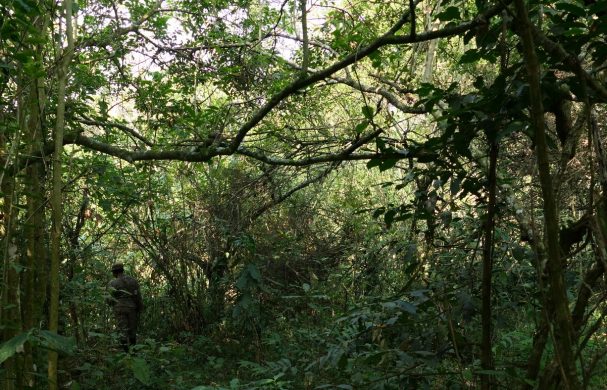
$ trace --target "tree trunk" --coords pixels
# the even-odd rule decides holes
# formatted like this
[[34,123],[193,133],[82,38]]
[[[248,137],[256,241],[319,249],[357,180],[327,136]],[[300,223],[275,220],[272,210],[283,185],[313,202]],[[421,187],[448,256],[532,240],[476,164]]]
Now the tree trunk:
[[[434,68],[435,56],[438,43],[439,39],[434,39],[429,42],[424,64],[424,70],[421,82],[430,83],[431,81]],[[429,5],[425,15],[425,30],[428,31],[432,30],[432,10],[430,5]],[[435,13],[440,13],[441,3],[439,3],[436,8]]]
[[[62,217],[62,163],[65,109],[65,96],[68,66],[73,53],[72,0],[64,0],[67,47],[63,50],[56,51],[63,54],[61,63],[58,67],[57,111],[54,138],[52,189],[50,202],[52,211],[51,250],[49,328],[51,332],[57,333],[58,329],[59,303],[59,273]],[[50,350],[48,361],[49,390],[58,390],[58,353]]]
[[[0,323],[3,327],[3,340],[8,340],[17,335],[22,328],[21,305],[21,293],[20,274],[22,267],[20,263],[19,248],[15,228],[18,217],[19,208],[14,205],[18,197],[16,192],[20,184],[14,175],[2,176],[2,182],[0,187],[4,197],[3,202],[4,230],[2,239],[3,267],[3,277],[2,298],[0,308]],[[7,160],[11,160],[17,165],[20,157],[18,149],[21,134],[25,127],[26,111],[22,88],[17,88],[17,131],[10,141],[12,150],[7,153]],[[22,357],[14,355],[5,362],[3,389],[21,388],[21,369],[23,364]],[[6,145],[7,140],[2,136],[3,145]]]
[[[14,189],[14,177],[4,177],[1,188],[4,195],[4,208],[3,212],[4,218],[4,233],[2,242],[3,260],[3,283],[0,318],[0,323],[3,327],[2,336],[2,340],[8,340],[17,335],[18,331],[21,326],[19,322],[19,278],[17,271],[19,265],[17,261],[17,247],[15,243],[13,228],[17,215],[17,209],[13,207]],[[4,362],[4,378],[2,378],[2,388],[5,390],[11,390],[16,388],[16,383],[18,375],[16,357],[14,356]]]
[[[23,332],[29,331],[40,322],[46,291],[45,278],[41,281],[41,276],[47,273],[46,261],[47,255],[44,245],[45,233],[45,225],[44,214],[45,206],[43,180],[41,173],[44,169],[43,164],[33,163],[26,167],[26,173],[24,183],[24,190],[27,203],[27,217],[24,225],[26,244],[25,260],[26,264],[23,280],[24,289],[23,322]],[[25,140],[28,145],[28,155],[34,155],[42,149],[44,140],[43,130],[41,124],[45,102],[44,84],[42,79],[34,79],[31,83],[28,99],[28,109],[29,113],[27,129],[25,133]],[[36,386],[33,365],[32,346],[28,343],[26,347],[24,360],[25,380],[26,385],[30,387]],[[38,56],[37,60],[41,63],[42,59]]]
[[[481,348],[481,366],[483,370],[494,370],[491,336],[492,312],[491,308],[493,257],[496,196],[497,179],[496,177],[498,150],[497,140],[493,139],[490,143],[490,160],[488,178],[488,186],[489,196],[486,219],[484,229],[483,254],[482,285],[482,297],[481,320],[482,325]],[[493,388],[494,380],[493,375],[481,375],[481,389],[486,390]]]
[[558,212],[550,172],[549,162],[544,125],[544,119],[540,81],[540,67],[534,45],[528,13],[523,0],[516,0],[515,4],[519,27],[519,33],[523,45],[524,57],[527,69],[530,93],[531,117],[535,135],[537,162],[543,200],[544,224],[547,259],[546,270],[548,278],[548,296],[551,301],[554,310],[549,316],[554,330],[551,334],[555,345],[555,351],[561,374],[566,389],[575,390],[580,389],[573,350],[574,342],[574,334],[572,320],[567,297],[563,274],[563,266],[560,253]]

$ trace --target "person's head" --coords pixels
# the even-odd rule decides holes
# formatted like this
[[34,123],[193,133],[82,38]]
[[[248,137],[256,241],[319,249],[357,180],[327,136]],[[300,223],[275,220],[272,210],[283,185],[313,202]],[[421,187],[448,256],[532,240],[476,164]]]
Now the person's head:
[[122,263],[116,263],[112,265],[111,269],[112,273],[114,276],[115,277],[119,276],[124,273],[124,267]]

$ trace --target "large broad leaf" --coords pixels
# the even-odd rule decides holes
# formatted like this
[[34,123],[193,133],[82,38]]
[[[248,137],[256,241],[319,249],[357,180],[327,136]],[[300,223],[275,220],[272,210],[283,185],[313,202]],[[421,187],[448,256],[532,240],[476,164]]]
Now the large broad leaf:
[[235,285],[241,291],[249,290],[252,286],[261,284],[262,279],[261,274],[259,270],[255,264],[248,264],[243,270],[240,275]]
[[40,345],[46,348],[51,350],[68,354],[71,354],[75,351],[76,345],[75,339],[72,337],[68,337],[62,336],[50,331],[46,330],[41,330],[38,335],[38,341]]
[[460,58],[459,64],[463,64],[472,63],[477,61],[481,59],[483,57],[482,56],[481,52],[477,49],[470,49],[465,52]]
[[147,363],[144,359],[136,357],[128,359],[127,364],[130,368],[134,374],[135,378],[145,385],[149,385],[152,383],[151,376],[151,371]]
[[446,9],[437,15],[437,18],[441,21],[448,21],[456,19],[460,19],[460,8],[459,8],[455,6],[451,6]]
[[394,302],[399,309],[410,314],[415,315],[417,311],[417,310],[416,306],[409,302],[402,300],[396,300]]
[[14,355],[14,354],[23,349],[23,345],[29,340],[31,335],[31,331],[23,333],[16,336],[7,341],[0,346],[0,364],[2,363]]
[[371,107],[367,105],[365,105],[361,110],[366,119],[371,120],[373,119],[374,113],[374,109]]
[[585,8],[573,3],[569,3],[561,2],[555,5],[555,8],[559,10],[564,11],[578,17],[585,17],[586,15],[587,10]]

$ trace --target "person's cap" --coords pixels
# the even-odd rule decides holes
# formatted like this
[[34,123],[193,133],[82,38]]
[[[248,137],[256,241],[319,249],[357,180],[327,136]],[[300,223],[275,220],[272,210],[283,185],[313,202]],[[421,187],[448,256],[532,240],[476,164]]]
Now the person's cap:
[[111,270],[113,272],[119,272],[124,271],[124,267],[122,263],[116,263],[112,265]]

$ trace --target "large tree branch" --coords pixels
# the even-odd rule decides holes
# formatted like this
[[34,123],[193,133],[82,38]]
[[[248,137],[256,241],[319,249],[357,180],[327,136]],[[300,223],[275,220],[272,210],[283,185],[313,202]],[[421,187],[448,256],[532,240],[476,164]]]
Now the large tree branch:
[[[270,156],[264,153],[255,151],[242,146],[234,152],[223,146],[210,146],[206,148],[188,148],[160,150],[133,151],[111,145],[92,138],[77,134],[65,135],[64,140],[64,145],[76,145],[122,159],[129,162],[162,160],[169,161],[200,162],[206,162],[217,156],[225,156],[235,154],[242,155],[275,166],[287,166],[300,167],[323,163],[343,161],[363,161],[373,159],[396,159],[426,157],[429,152],[422,150],[409,150],[405,149],[386,152],[362,152],[354,154],[353,152],[377,136],[382,131],[376,131],[362,138],[343,150],[301,159],[295,159]],[[27,165],[39,162],[52,153],[54,147],[54,143],[47,143],[39,154],[20,159],[19,165],[10,166],[3,171],[7,174],[12,175],[21,170]]]
[[350,87],[361,92],[377,94],[384,98],[393,106],[403,113],[420,114],[428,113],[428,110],[418,106],[416,107],[408,105],[403,102],[395,95],[389,91],[383,88],[363,84],[359,81],[348,78],[332,76],[331,79]]
[[140,140],[146,145],[150,147],[154,147],[154,144],[148,140],[136,130],[123,124],[118,123],[114,122],[107,122],[94,120],[84,116],[81,118],[77,118],[76,121],[80,123],[88,125],[101,127],[106,128],[116,128]]

